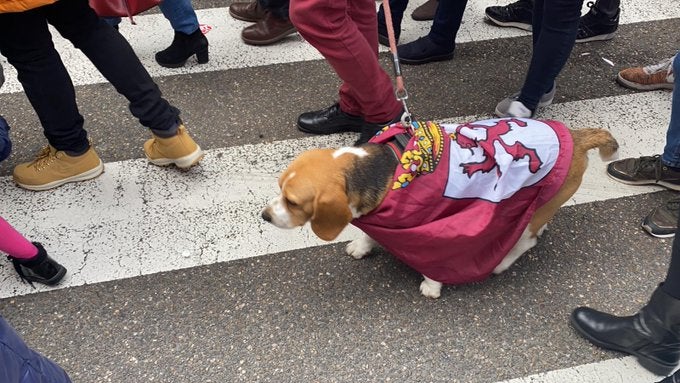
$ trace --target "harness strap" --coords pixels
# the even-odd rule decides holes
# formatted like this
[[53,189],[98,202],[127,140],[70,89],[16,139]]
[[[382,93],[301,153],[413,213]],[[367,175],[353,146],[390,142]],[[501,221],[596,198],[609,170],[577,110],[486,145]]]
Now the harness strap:
[[412,136],[406,133],[401,133],[389,138],[391,139],[383,144],[390,148],[392,153],[398,161],[401,161],[402,156],[405,149]]

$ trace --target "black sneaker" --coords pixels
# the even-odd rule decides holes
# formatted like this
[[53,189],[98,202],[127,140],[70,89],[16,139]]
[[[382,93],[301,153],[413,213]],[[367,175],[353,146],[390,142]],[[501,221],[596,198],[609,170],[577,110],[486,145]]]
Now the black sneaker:
[[670,376],[665,378],[657,383],[680,383],[680,370],[679,370],[674,373],[674,374]]
[[577,34],[576,43],[580,43],[593,41],[608,40],[613,38],[618,27],[619,23],[620,8],[614,17],[610,18],[598,11],[593,2],[588,2],[587,5],[590,9],[588,13],[581,17],[579,21],[579,26]]
[[622,183],[634,185],[657,184],[673,190],[680,191],[680,171],[676,171],[662,163],[660,154],[653,156],[645,156],[637,158],[629,158],[622,160],[611,162],[607,167],[607,174],[614,179]]
[[485,16],[490,22],[498,26],[505,27],[513,27],[528,31],[532,31],[533,1],[531,0],[519,0],[505,6],[490,6],[485,9]]
[[680,198],[674,198],[662,205],[657,207],[644,218],[642,225],[643,229],[653,236],[660,238],[665,238],[674,237],[677,227],[678,218],[680,211]]
[[319,134],[330,134],[344,132],[360,132],[364,122],[363,118],[359,116],[354,116],[343,112],[340,108],[339,103],[336,103],[327,108],[317,111],[302,113],[299,117],[297,123],[299,130],[306,133]]
[[37,242],[32,242],[38,249],[38,253],[36,257],[26,260],[8,257],[11,260],[16,271],[22,280],[27,282],[33,286],[32,282],[41,283],[47,285],[54,285],[61,281],[66,273],[66,268],[58,263],[49,256],[43,246]]

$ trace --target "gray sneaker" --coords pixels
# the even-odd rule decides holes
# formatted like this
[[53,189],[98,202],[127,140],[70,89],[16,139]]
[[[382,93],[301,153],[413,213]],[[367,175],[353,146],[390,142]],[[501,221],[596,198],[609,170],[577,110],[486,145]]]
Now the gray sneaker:
[[657,184],[673,190],[680,191],[680,171],[676,171],[662,163],[660,154],[653,156],[644,156],[637,158],[629,158],[609,163],[607,167],[607,174],[612,178],[622,183],[634,185]]
[[653,236],[660,238],[665,238],[674,237],[677,229],[678,218],[680,211],[680,198],[674,198],[662,205],[657,207],[644,218],[642,225],[643,229]]
[[[523,103],[518,100],[520,92],[518,92],[502,100],[496,107],[495,112],[496,116],[501,117],[531,118],[535,115],[535,111],[532,111],[526,107]],[[548,106],[552,103],[556,92],[556,85],[554,82],[552,89],[541,97],[537,106],[537,108]]]

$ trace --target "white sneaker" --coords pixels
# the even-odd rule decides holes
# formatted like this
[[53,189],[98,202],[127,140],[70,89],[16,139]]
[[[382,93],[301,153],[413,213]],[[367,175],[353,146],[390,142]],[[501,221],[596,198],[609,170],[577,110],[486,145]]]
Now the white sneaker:
[[[522,103],[517,101],[521,92],[518,92],[504,99],[496,105],[495,114],[499,117],[507,117],[530,118],[535,114]],[[552,102],[556,93],[556,84],[553,84],[552,89],[541,97],[536,109],[550,105]],[[520,104],[518,105],[514,105],[514,109],[511,111],[510,109],[514,104]],[[523,115],[510,114],[512,113],[520,113]]]

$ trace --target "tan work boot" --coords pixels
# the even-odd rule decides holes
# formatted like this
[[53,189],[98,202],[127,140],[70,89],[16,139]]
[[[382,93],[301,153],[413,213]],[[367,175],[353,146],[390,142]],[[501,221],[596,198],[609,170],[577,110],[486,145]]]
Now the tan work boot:
[[70,156],[63,151],[59,151],[50,145],[48,145],[41,150],[36,159],[31,162],[17,165],[14,169],[13,176],[14,180],[20,187],[31,190],[38,191],[46,190],[54,188],[70,182],[82,181],[94,178],[100,175],[104,169],[103,163],[91,146],[84,154],[77,156]]
[[186,169],[198,163],[203,157],[204,153],[196,143],[189,135],[184,125],[181,123],[175,136],[167,138],[163,138],[153,135],[153,138],[146,141],[144,145],[144,151],[149,161],[154,164],[160,166],[165,166],[173,164],[179,168]]

